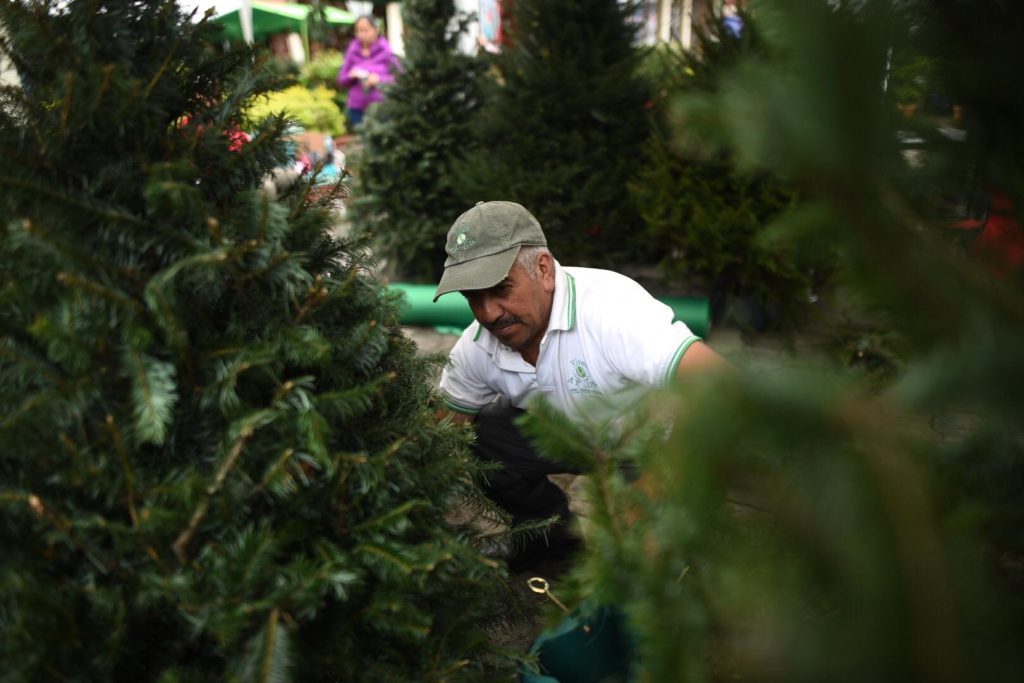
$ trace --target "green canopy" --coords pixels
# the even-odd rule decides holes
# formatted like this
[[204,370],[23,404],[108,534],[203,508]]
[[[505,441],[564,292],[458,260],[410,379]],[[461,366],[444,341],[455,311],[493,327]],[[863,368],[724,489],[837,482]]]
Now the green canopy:
[[[307,34],[308,18],[312,10],[312,6],[294,3],[274,3],[254,1],[250,3],[252,10],[253,38],[257,40],[276,33],[285,32],[298,32],[304,36]],[[213,18],[213,21],[225,27],[224,37],[236,42],[242,40],[240,8]],[[328,24],[343,25],[351,25],[357,20],[353,13],[326,5],[323,9],[325,19]]]

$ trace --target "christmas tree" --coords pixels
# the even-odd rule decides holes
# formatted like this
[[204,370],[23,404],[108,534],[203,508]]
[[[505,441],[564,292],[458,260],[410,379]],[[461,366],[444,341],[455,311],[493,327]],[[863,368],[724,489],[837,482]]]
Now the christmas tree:
[[[775,225],[801,244],[832,243],[840,254],[842,287],[907,340],[902,371],[881,387],[842,367],[803,357],[768,366],[739,362],[731,377],[691,377],[680,390],[622,416],[616,430],[569,426],[549,410],[535,409],[530,428],[550,454],[591,467],[589,552],[577,579],[580,592],[595,601],[619,604],[628,617],[638,653],[634,674],[637,680],[865,681],[1002,681],[1021,671],[1024,462],[1020,416],[1024,407],[1024,322],[1020,269],[1010,273],[957,244],[952,215],[965,210],[978,183],[1005,198],[988,213],[1019,232],[1004,242],[1008,254],[1019,245],[1024,157],[1019,131],[1024,102],[1013,68],[1021,59],[1020,13],[1010,4],[778,0],[751,5],[773,46],[769,56],[743,60],[724,77],[717,95],[688,102],[722,126],[717,133],[734,146],[740,170],[769,171],[798,183],[806,202]],[[935,61],[945,94],[968,112],[963,128],[944,118],[906,121],[884,83],[890,54],[912,40]],[[640,479],[631,485],[615,470],[619,461],[639,462]],[[667,439],[652,426],[671,415],[672,433]]]
[[466,208],[456,192],[453,165],[471,152],[468,126],[480,105],[480,88],[484,63],[457,51],[464,17],[456,16],[452,0],[410,0],[402,5],[403,20],[408,28],[404,66],[387,96],[365,123],[362,133],[364,149],[358,162],[357,183],[351,216],[355,226],[371,234],[376,252],[388,261],[388,270],[415,281],[434,282],[439,278],[443,263],[445,235],[456,217]]
[[634,5],[613,0],[515,0],[506,32],[511,42],[496,59],[497,76],[486,96],[486,104],[474,125],[479,152],[459,167],[459,186],[467,206],[482,200],[508,200],[522,203],[539,219],[555,255],[573,265],[620,264],[649,256],[640,219],[627,188],[627,181],[645,162],[643,146],[648,136],[648,89],[637,71],[641,53],[635,45],[636,26],[629,21]]
[[695,46],[688,50],[674,44],[660,45],[649,60],[652,83],[658,94],[655,100],[658,125],[647,147],[649,160],[629,186],[653,240],[664,247],[660,253],[665,280],[686,288],[702,290],[710,297],[714,321],[756,329],[789,327],[806,317],[810,302],[809,293],[827,270],[825,259],[798,259],[794,251],[780,239],[766,240],[765,228],[798,201],[796,186],[768,172],[739,171],[727,141],[713,138],[695,124],[694,106],[683,117],[676,106],[681,96],[691,101],[718,92],[720,78],[742,59],[768,51],[755,17],[744,15],[742,34],[734,35],[717,15],[706,24],[695,26]]
[[331,205],[344,189],[338,185],[312,200],[310,177],[272,199],[258,189],[267,173],[287,160],[282,134],[288,122],[274,115],[243,133],[240,113],[253,96],[275,85],[250,50],[219,51],[219,31],[206,21],[189,22],[174,2],[0,2],[1,49],[17,68],[21,86],[4,86],[0,108],[0,541],[0,679],[7,681],[429,681],[495,678],[508,659],[494,653],[480,627],[491,619],[502,570],[473,550],[474,532],[445,521],[458,499],[478,500],[462,432],[436,420],[431,367],[398,330],[394,303],[367,274],[361,245],[330,238]]

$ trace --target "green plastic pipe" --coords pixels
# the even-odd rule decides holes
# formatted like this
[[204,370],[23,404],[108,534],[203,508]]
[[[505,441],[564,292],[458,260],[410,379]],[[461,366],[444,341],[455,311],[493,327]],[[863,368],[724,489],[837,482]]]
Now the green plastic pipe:
[[[443,296],[435,304],[432,300],[436,289],[436,285],[424,285],[400,283],[390,283],[390,289],[402,293],[400,322],[405,325],[439,327],[460,329],[470,324],[474,319],[471,311],[464,297],[456,295]],[[675,315],[673,320],[682,320],[697,336],[706,337],[710,323],[710,306],[707,298],[681,297],[658,297],[659,300],[671,307]]]

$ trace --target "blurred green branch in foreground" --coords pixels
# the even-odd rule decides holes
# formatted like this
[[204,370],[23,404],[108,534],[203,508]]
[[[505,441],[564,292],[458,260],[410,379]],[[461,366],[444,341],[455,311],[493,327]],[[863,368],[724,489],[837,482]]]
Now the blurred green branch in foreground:
[[[901,371],[880,389],[838,368],[797,358],[789,370],[739,363],[735,376],[690,383],[677,393],[638,407],[615,428],[580,429],[572,439],[553,437],[562,426],[545,410],[534,412],[530,427],[558,458],[591,459],[589,553],[574,582],[579,594],[623,606],[637,641],[639,681],[1003,681],[1023,671],[1024,485],[1021,420],[1024,411],[1024,299],[1012,233],[997,263],[963,244],[956,221],[987,218],[977,196],[1003,196],[1007,225],[1019,227],[1024,171],[1024,95],[1015,71],[1024,60],[1020,12],[1013,3],[779,0],[748,4],[770,47],[765,55],[738,62],[714,93],[690,97],[679,104],[685,134],[736,150],[740,168],[770,172],[799,186],[804,201],[771,228],[798,244],[831,246],[839,255],[841,284],[907,340]],[[961,121],[936,111],[909,121],[897,108],[899,94],[884,89],[890,55],[909,46],[928,57],[944,96],[967,114]],[[630,485],[613,464],[638,460],[641,479]],[[659,421],[672,423],[670,437],[650,426]]]

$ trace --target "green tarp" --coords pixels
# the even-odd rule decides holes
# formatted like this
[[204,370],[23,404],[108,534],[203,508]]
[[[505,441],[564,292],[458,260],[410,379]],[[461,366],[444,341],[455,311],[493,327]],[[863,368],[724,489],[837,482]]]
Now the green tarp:
[[[390,289],[404,294],[400,304],[400,323],[407,325],[419,325],[463,328],[475,319],[467,302],[462,296],[451,295],[440,298],[437,302],[432,301],[437,286],[419,284],[391,283]],[[705,337],[708,333],[710,325],[710,307],[708,299],[704,298],[663,296],[658,299],[671,307],[674,313],[674,320],[681,320],[698,336]]]
[[[255,41],[276,33],[285,32],[295,32],[305,35],[312,6],[293,3],[254,2],[250,3],[252,11],[253,37]],[[240,10],[234,10],[216,17],[212,21],[225,27],[225,38],[232,41],[242,41]],[[336,25],[352,25],[357,17],[350,12],[326,5],[323,9],[326,23]]]

